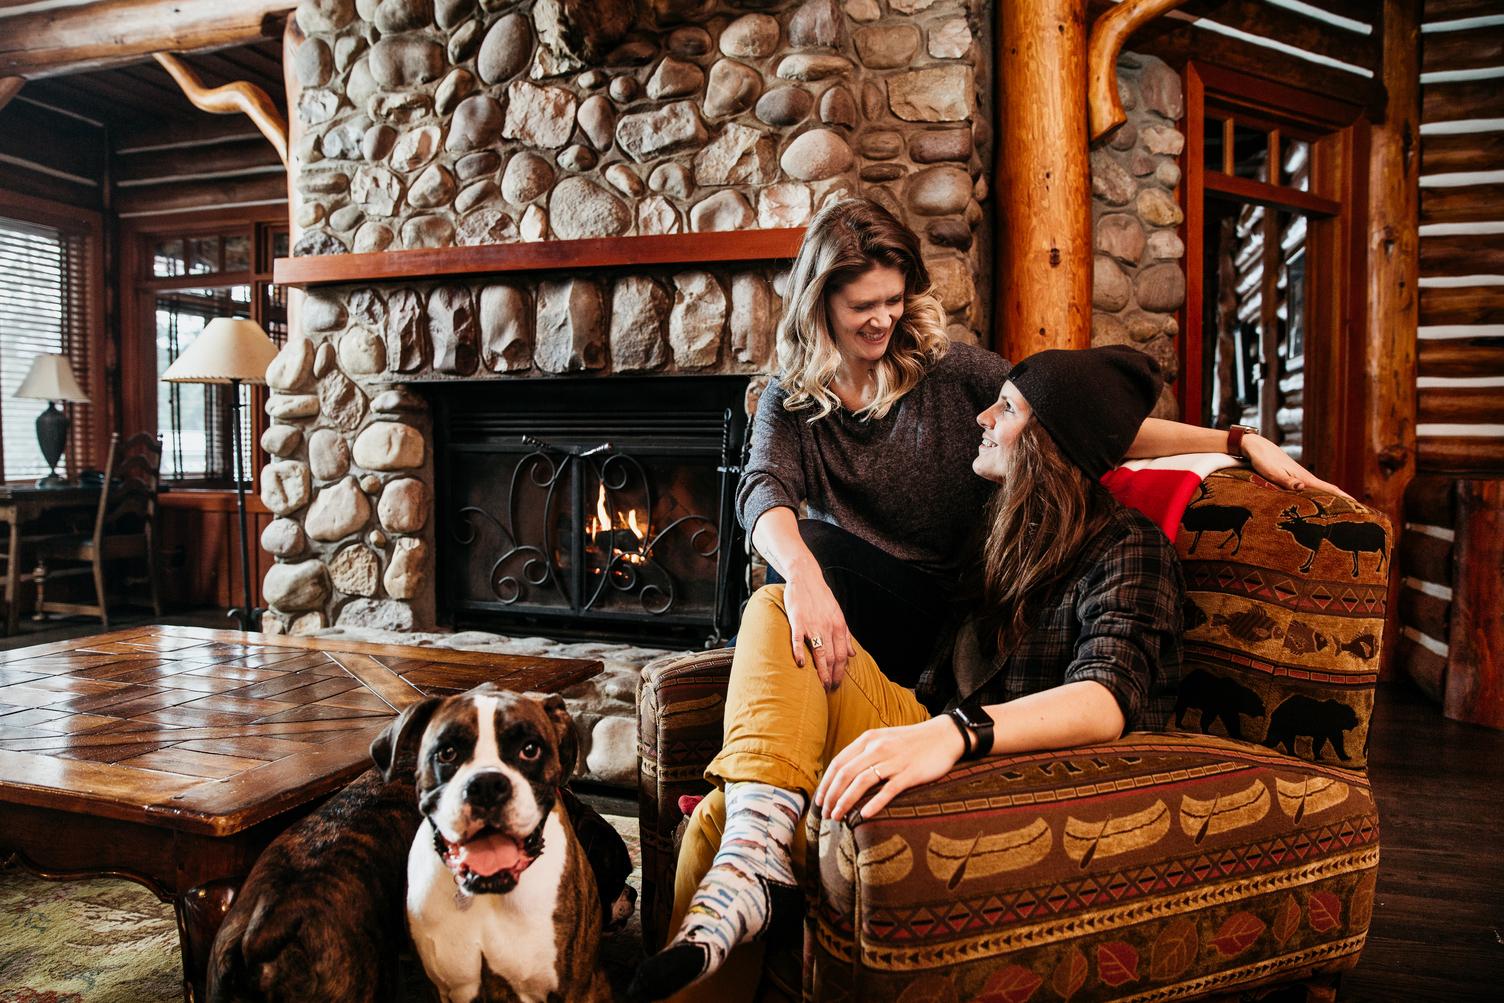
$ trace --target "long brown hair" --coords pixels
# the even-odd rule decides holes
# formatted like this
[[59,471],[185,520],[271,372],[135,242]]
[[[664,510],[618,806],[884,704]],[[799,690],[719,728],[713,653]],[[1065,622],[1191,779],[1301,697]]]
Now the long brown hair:
[[810,223],[789,276],[785,311],[776,332],[780,382],[788,392],[784,407],[791,411],[812,410],[810,421],[826,416],[841,405],[831,386],[842,360],[830,331],[826,299],[829,295],[876,265],[895,267],[905,275],[905,308],[877,370],[877,392],[871,403],[857,413],[863,417],[883,417],[945,353],[950,343],[944,329],[944,311],[933,293],[917,236],[880,205],[868,199],[845,199],[823,208]]
[[1102,528],[1115,504],[1106,490],[1066,458],[1037,419],[1031,416],[1007,453],[1004,476],[987,509],[987,532],[982,551],[980,591],[984,636],[994,635],[999,652],[1007,653],[1028,632],[1034,618],[1074,568],[1084,547]]

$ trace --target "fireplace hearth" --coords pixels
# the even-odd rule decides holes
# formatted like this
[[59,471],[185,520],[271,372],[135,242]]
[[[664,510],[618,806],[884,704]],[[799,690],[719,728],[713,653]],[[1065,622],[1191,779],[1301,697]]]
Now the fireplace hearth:
[[746,594],[744,536],[735,520],[733,501],[746,430],[744,377],[679,377],[527,380],[496,384],[432,384],[435,417],[439,609],[458,628],[540,633],[564,637],[629,637],[643,641],[719,644],[733,630]]

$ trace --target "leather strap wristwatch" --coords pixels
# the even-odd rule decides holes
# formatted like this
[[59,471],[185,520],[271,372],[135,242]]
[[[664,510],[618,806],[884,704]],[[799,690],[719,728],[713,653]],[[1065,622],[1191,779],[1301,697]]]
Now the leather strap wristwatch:
[[990,753],[994,742],[994,722],[988,713],[979,706],[958,706],[947,712],[947,716],[954,722],[962,734],[966,747],[961,758],[964,761],[982,758]]
[[1255,435],[1259,434],[1258,429],[1248,425],[1234,424],[1229,428],[1226,449],[1226,454],[1240,458],[1248,458],[1242,447],[1242,440],[1245,435],[1251,434]]

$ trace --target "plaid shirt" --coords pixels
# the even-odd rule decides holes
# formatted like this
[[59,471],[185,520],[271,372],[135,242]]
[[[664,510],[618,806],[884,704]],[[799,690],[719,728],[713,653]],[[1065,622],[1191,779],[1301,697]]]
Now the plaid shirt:
[[1095,680],[1114,694],[1125,717],[1125,731],[1162,730],[1173,709],[1181,673],[1182,608],[1186,592],[1182,570],[1172,544],[1152,521],[1135,510],[1117,506],[1106,528],[1088,543],[1060,597],[1040,613],[1031,630],[1005,657],[985,654],[969,615],[947,632],[916,687],[920,699],[935,712],[961,703],[993,705],[1078,680]]

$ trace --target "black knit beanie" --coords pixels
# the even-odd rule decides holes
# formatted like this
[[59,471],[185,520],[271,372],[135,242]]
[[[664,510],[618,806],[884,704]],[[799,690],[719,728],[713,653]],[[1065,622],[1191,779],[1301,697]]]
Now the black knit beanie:
[[1159,364],[1145,354],[1127,346],[1118,345],[1079,350],[1046,350],[1033,355],[1012,368],[1008,378],[1029,403],[1034,414],[1064,455],[1095,481],[1123,460],[1144,419],[1153,411],[1163,383]]

